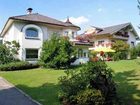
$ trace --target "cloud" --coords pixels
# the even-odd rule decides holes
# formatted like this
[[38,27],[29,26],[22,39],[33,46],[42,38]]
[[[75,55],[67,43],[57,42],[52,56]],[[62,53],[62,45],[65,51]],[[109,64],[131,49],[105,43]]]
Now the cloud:
[[99,12],[103,12],[103,9],[102,8],[98,8],[97,12],[98,11]]
[[[76,25],[81,25],[86,23],[89,22],[89,19],[83,16],[78,16],[80,17],[69,17],[70,22],[71,22]],[[63,19],[65,20],[61,20],[65,22],[67,19]]]

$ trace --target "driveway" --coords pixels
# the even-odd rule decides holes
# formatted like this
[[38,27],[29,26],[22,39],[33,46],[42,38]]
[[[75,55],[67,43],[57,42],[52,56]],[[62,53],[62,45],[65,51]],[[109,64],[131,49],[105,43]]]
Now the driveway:
[[1,77],[0,78],[0,105],[42,105],[40,104],[36,101],[30,98],[30,97],[20,90],[16,88],[11,84]]

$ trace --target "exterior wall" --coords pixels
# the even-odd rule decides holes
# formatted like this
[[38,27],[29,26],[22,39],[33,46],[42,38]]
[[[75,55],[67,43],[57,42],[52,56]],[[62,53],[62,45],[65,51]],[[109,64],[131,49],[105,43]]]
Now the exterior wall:
[[49,39],[53,34],[58,34],[60,37],[63,33],[62,32],[62,28],[50,27],[48,25],[48,35]]
[[133,47],[131,43],[132,42],[134,42],[134,46],[136,46],[136,38],[134,34],[135,33],[129,32],[128,35],[129,33],[129,37],[127,43],[131,46],[129,47]]
[[4,43],[6,41],[13,41],[16,36],[15,37],[14,31],[14,27],[15,29],[14,25],[15,24],[13,24],[6,33],[3,39]]
[[[106,45],[106,44],[111,43],[111,39],[107,37],[102,37],[104,38],[98,38],[94,39],[94,46],[95,48],[100,47],[103,45],[98,45],[98,41],[104,41],[104,47],[107,47]],[[110,44],[108,47],[111,47]]]
[[76,37],[77,33],[78,30],[72,29],[68,28],[70,29],[63,29],[62,35],[63,34],[65,36],[66,36],[66,32],[65,34],[66,30],[68,32],[68,36],[70,39],[70,41],[73,41],[72,32],[74,32],[74,37]]

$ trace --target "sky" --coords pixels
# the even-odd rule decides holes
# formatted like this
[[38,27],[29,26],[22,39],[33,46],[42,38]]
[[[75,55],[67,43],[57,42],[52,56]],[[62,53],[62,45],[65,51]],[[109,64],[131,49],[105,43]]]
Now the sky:
[[0,31],[1,31],[5,24],[8,18],[12,16],[22,15],[26,14],[26,9],[30,7],[33,8],[33,13],[38,13],[57,19],[63,21],[65,21],[67,17],[69,17],[71,22],[81,27],[81,31],[78,33],[81,33],[85,31],[88,27],[93,26],[100,27],[104,27],[119,24],[130,22],[131,22],[134,27],[135,27],[136,31],[140,34],[140,29],[137,28],[140,23],[140,18],[139,11],[137,7],[138,3],[137,4],[137,0],[0,0]]

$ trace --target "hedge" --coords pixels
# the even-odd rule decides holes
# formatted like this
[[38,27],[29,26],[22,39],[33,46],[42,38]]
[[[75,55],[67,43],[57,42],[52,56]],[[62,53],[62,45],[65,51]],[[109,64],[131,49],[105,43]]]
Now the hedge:
[[19,70],[23,70],[35,68],[38,68],[40,66],[37,64],[30,64],[29,62],[21,61],[19,62],[14,62],[1,65],[0,66],[0,71],[10,71]]

